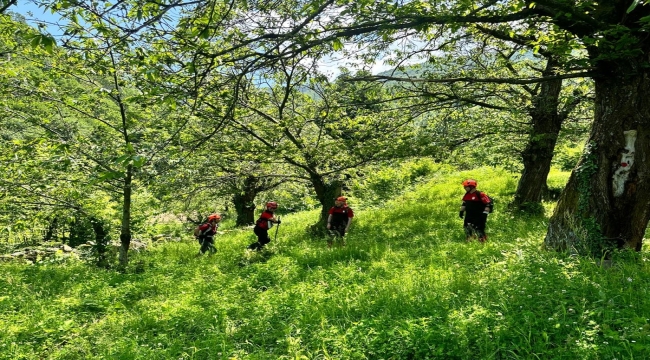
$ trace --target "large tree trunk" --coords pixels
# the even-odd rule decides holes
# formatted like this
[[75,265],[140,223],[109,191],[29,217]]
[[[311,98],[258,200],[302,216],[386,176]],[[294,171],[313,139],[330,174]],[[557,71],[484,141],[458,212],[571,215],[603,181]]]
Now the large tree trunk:
[[244,181],[244,185],[240,193],[236,193],[233,197],[233,201],[237,215],[236,222],[236,226],[244,226],[253,224],[255,221],[255,215],[254,211],[256,207],[255,204],[255,199],[259,191],[258,188],[258,179],[252,176],[248,176]]
[[650,218],[650,125],[650,80],[647,67],[647,56],[625,61],[614,61],[600,67],[601,75],[595,78],[595,118],[587,148],[561,196],[550,222],[545,240],[547,246],[554,249],[569,249],[600,256],[609,249],[625,247],[640,251],[644,232]]
[[[559,96],[562,89],[562,80],[553,80],[542,83],[540,93],[534,98],[533,107],[530,112],[532,127],[527,146],[522,154],[524,168],[516,190],[513,202],[513,206],[523,210],[530,210],[540,207],[534,205],[540,203],[547,190],[547,177],[550,169],[554,151],[559,133],[566,115],[559,112]],[[555,69],[555,61],[549,60],[543,75],[548,76],[554,75]]]
[[132,236],[130,227],[131,213],[131,204],[132,184],[133,166],[128,164],[123,191],[123,201],[122,218],[120,238],[120,242],[121,244],[119,252],[119,260],[120,266],[125,267],[128,263],[128,252]]
[[336,197],[340,196],[342,191],[342,182],[339,180],[334,180],[327,182],[323,177],[316,175],[311,175],[311,181],[318,199],[321,204],[321,210],[318,222],[312,226],[312,232],[319,233],[323,233],[325,232],[328,215],[330,209],[334,204]]

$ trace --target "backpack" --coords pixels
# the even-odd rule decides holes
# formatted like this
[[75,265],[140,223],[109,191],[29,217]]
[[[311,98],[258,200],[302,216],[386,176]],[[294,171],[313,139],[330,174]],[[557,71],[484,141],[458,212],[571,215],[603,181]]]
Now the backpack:
[[487,193],[477,191],[479,197],[483,194],[489,199],[489,203],[485,205],[489,208],[489,213],[493,213],[494,205],[494,199],[490,197]]
[[195,228],[194,232],[194,236],[196,237],[199,237],[201,234],[200,226],[204,225],[206,223],[203,223],[199,225]]

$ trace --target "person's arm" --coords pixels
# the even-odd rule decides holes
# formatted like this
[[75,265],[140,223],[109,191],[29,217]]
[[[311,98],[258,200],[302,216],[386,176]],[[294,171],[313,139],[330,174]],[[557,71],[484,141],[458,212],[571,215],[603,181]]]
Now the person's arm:
[[352,221],[352,217],[349,217],[348,220],[345,230],[346,234],[347,233]]
[[327,222],[327,226],[326,226],[328,230],[331,228],[331,222],[333,217],[331,213],[328,216]]
[[481,200],[484,205],[485,203],[485,207],[483,213],[487,215],[488,214],[490,209],[488,203],[489,205],[489,199],[485,193],[481,192]]
[[464,213],[466,209],[464,200],[463,203],[461,205],[459,213],[459,216],[461,219],[464,218]]

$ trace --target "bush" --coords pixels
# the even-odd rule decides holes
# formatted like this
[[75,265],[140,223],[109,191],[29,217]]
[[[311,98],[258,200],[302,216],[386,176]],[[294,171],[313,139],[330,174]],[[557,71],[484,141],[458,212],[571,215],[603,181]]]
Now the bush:
[[393,162],[369,167],[364,170],[364,174],[361,178],[354,181],[350,186],[352,194],[354,197],[364,203],[371,204],[381,204],[386,200],[402,193],[421,180],[432,174],[442,170],[442,166],[429,159],[418,159],[402,162]]
[[571,171],[576,165],[580,159],[582,152],[583,146],[579,145],[566,145],[556,148],[555,154],[553,160],[553,164],[559,168],[563,171]]

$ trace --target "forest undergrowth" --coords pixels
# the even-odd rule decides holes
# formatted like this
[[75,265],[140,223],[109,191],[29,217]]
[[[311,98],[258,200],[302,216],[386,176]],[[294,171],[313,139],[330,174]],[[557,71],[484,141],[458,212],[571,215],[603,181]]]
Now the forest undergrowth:
[[[230,229],[216,239],[217,254],[197,258],[198,245],[189,234],[183,242],[158,245],[141,254],[133,254],[127,271],[103,270],[75,260],[32,264],[0,263],[0,359],[599,359],[650,359],[650,268],[648,251],[614,253],[611,264],[602,267],[599,260],[543,250],[542,243],[553,203],[545,203],[546,215],[528,216],[505,210],[517,183],[509,172],[485,169],[434,174],[414,188],[376,207],[359,207],[345,247],[327,248],[325,238],[311,238],[305,230],[317,217],[315,210],[285,215],[276,237],[262,253],[244,250],[254,238],[251,229]],[[458,212],[462,192],[461,181],[468,176],[479,180],[479,188],[497,199],[495,211],[488,219],[488,243],[466,242]],[[553,172],[548,183],[563,186],[568,174]]]

